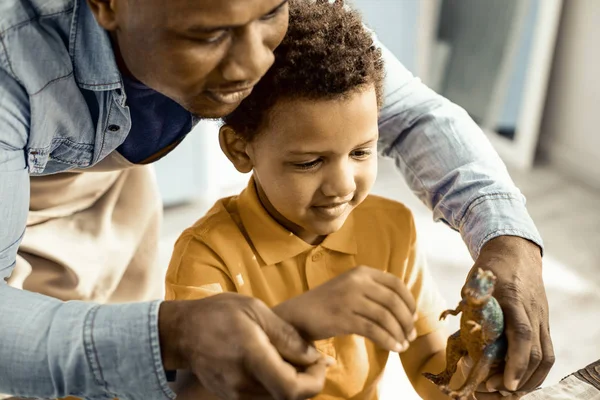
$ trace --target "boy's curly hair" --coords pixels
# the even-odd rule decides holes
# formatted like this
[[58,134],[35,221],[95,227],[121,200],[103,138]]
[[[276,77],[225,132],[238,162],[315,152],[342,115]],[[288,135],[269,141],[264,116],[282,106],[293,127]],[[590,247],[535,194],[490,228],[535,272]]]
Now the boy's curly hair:
[[247,140],[252,140],[263,123],[268,112],[278,101],[299,99],[314,100],[325,100],[342,98],[361,90],[366,86],[372,84],[375,88],[379,108],[383,100],[382,90],[384,75],[384,67],[381,52],[374,44],[372,34],[365,28],[358,12],[348,9],[341,0],[331,3],[327,0],[290,0],[289,28],[283,41],[275,50],[275,60],[273,65],[255,87],[251,93],[234,112],[223,118],[225,123],[231,125],[236,132]]

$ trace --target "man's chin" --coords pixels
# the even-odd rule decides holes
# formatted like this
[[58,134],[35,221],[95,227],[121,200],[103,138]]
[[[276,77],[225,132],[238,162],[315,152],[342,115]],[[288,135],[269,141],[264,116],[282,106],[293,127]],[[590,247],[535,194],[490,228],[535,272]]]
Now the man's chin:
[[241,101],[237,103],[233,104],[220,104],[210,101],[202,101],[186,107],[185,108],[198,118],[203,119],[219,119],[224,117],[232,113],[241,103]]

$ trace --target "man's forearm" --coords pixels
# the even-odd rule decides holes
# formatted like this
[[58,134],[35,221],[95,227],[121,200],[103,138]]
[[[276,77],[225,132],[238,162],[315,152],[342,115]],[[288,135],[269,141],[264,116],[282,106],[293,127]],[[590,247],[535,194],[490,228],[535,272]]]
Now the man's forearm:
[[386,67],[385,100],[379,121],[380,131],[379,151],[382,155],[393,158],[413,192],[433,211],[434,219],[443,221],[461,234],[473,257],[477,257],[483,245],[492,238],[503,235],[521,236],[534,242],[542,248],[542,240],[525,207],[524,198],[510,177],[504,164],[480,128],[463,109],[429,89],[402,66],[389,50],[383,48]]
[[157,319],[159,302],[102,306],[81,302],[64,302],[16,289],[0,284],[0,393],[7,393],[23,397],[55,398],[70,395],[88,398],[118,397],[132,399],[167,399],[175,397],[167,385],[162,366],[158,341]]

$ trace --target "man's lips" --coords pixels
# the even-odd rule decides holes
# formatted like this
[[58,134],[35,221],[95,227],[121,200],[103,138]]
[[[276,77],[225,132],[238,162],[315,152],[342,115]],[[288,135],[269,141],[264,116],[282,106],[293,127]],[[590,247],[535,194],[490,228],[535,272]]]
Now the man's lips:
[[225,86],[209,88],[205,89],[205,92],[209,98],[210,98],[214,101],[225,104],[235,104],[241,101],[251,93],[254,87],[258,82],[258,81],[242,86]]
[[205,91],[206,95],[214,101],[219,103],[226,104],[236,104],[240,102],[249,95],[253,91],[253,86],[249,87],[237,89],[227,90],[222,89],[218,90],[210,89]]

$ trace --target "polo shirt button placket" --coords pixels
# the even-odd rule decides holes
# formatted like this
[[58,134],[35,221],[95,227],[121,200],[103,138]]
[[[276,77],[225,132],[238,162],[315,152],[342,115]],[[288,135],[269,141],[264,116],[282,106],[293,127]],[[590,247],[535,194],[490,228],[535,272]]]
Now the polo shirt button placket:
[[312,255],[311,259],[313,262],[317,262],[322,259],[323,254],[321,250],[319,250]]

